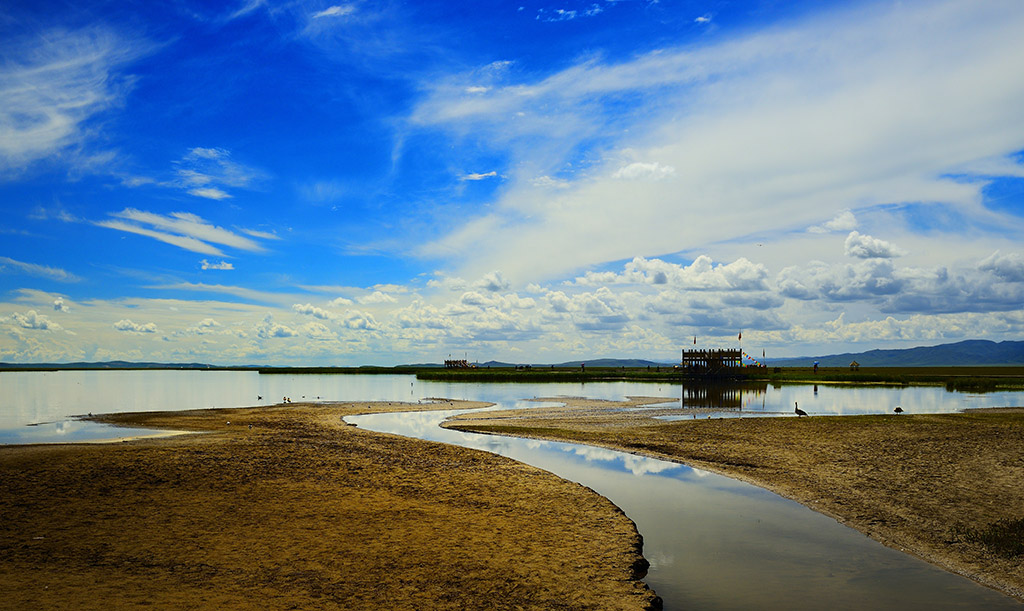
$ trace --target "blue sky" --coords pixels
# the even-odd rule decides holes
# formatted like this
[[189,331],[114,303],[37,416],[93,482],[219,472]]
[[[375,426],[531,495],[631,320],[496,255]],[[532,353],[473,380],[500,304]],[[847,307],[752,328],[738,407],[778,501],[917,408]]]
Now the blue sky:
[[493,3],[286,2],[68,3],[41,1],[0,7],[0,362],[48,362],[121,359],[228,364],[383,365],[438,361],[452,355],[526,363],[602,357],[675,358],[680,348],[734,346],[741,331],[747,352],[778,357],[936,344],[964,339],[1019,340],[1024,336],[1024,244],[1024,4],[1017,2],[755,2],[639,1]]

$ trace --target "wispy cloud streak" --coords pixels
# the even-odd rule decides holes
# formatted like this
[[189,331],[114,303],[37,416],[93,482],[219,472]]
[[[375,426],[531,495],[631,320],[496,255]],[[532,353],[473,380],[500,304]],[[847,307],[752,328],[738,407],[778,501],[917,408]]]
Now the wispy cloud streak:
[[87,122],[120,103],[131,88],[134,80],[121,72],[127,64],[149,50],[153,46],[140,41],[128,39],[103,26],[75,30],[58,28],[4,41],[4,50],[0,65],[0,173],[16,173],[35,162],[58,154],[87,140]]

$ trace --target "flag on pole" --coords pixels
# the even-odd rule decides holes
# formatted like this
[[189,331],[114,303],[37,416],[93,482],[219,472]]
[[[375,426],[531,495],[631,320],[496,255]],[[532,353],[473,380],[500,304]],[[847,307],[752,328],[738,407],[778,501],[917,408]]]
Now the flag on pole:
[[741,341],[742,339],[742,333],[741,331],[738,335],[738,340]]
[[695,335],[694,338],[693,344],[696,345],[697,341],[697,339]]

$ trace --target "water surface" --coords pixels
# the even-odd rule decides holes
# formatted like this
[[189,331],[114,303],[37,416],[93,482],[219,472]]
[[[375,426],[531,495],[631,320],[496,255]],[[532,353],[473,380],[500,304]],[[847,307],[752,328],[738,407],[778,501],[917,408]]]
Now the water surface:
[[645,581],[665,600],[665,609],[753,609],[776,610],[805,609],[1022,609],[1022,605],[1010,598],[876,542],[826,516],[760,488],[708,472],[673,463],[589,446],[466,433],[439,428],[443,418],[463,411],[350,416],[346,420],[368,429],[454,444],[493,452],[549,471],[561,477],[588,486],[620,507],[636,524],[645,541],[644,554],[652,566]]
[[295,401],[415,401],[429,397],[490,401],[509,408],[533,405],[524,400],[536,397],[571,396],[616,400],[629,396],[663,396],[680,409],[679,417],[692,417],[690,407],[706,407],[699,417],[724,417],[792,414],[795,403],[811,415],[890,413],[898,404],[908,413],[954,412],[969,407],[1024,406],[1024,391],[977,394],[950,393],[939,387],[879,387],[823,385],[746,385],[740,389],[688,387],[674,384],[625,382],[559,383],[457,383],[418,380],[412,375],[261,374],[244,371],[146,370],[128,371],[67,371],[47,372],[0,372],[0,443],[23,443],[115,439],[126,435],[125,430],[76,420],[74,415],[135,411],[161,411],[217,407],[239,407],[276,404],[288,397]]

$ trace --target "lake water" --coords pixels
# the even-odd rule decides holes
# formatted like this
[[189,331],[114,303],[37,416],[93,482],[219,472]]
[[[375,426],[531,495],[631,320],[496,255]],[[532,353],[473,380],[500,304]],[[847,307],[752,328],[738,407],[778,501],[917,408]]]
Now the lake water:
[[[902,388],[824,385],[789,385],[777,388],[764,384],[739,388],[688,388],[670,384],[625,382],[532,384],[458,383],[422,381],[408,375],[261,375],[255,372],[162,370],[158,371],[100,371],[0,372],[0,443],[37,443],[120,438],[135,432],[77,420],[71,416],[93,413],[175,410],[214,407],[239,407],[279,403],[286,395],[293,400],[331,401],[370,400],[414,401],[429,397],[491,401],[506,407],[536,406],[523,400],[535,397],[576,396],[617,400],[629,396],[664,396],[680,408],[693,406],[712,408],[698,417],[725,417],[792,414],[795,403],[811,415],[890,413],[898,405],[909,413],[955,412],[969,407],[1024,406],[1024,392],[977,394],[951,393],[936,387],[910,387]],[[681,409],[679,417],[693,417]]]
[[[466,434],[438,428],[443,412],[354,417],[361,426],[464,445],[503,454],[589,486],[623,509],[645,537],[645,556],[653,564],[646,582],[665,599],[666,609],[781,609],[804,608],[863,609],[1021,609],[1016,601],[882,545],[800,505],[753,486],[677,464],[584,446]],[[529,398],[564,396],[617,399],[629,396],[657,396],[680,408],[680,416],[692,416],[688,407],[703,407],[701,417],[792,415],[794,402],[811,415],[890,413],[897,404],[909,413],[953,412],[969,407],[1024,406],[1024,393],[960,394],[937,388],[754,385],[743,389],[694,388],[652,383],[466,384],[421,381],[407,375],[262,375],[250,372],[162,371],[0,372],[0,444],[115,439],[138,432],[75,420],[75,414],[246,406],[278,403],[286,396],[295,401],[392,400],[413,402],[430,397],[491,401],[503,409],[536,406]]]

